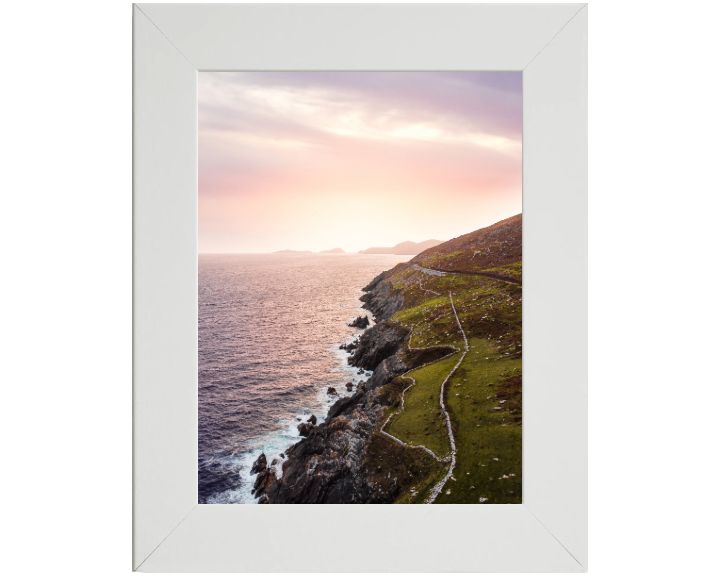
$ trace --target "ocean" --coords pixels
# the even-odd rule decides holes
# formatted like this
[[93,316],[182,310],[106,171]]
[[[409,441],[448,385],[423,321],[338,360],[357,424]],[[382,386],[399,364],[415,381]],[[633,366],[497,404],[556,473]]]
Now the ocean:
[[346,254],[254,254],[208,255],[199,255],[198,360],[198,499],[199,503],[254,503],[250,467],[262,451],[281,475],[282,452],[300,439],[296,426],[314,414],[321,423],[337,397],[328,395],[327,388],[333,385],[341,397],[349,394],[344,383],[367,380],[370,373],[358,374],[358,369],[347,365],[347,355],[339,346],[352,340],[363,331],[346,326],[359,315],[372,315],[359,307],[362,290],[376,275],[413,256]]

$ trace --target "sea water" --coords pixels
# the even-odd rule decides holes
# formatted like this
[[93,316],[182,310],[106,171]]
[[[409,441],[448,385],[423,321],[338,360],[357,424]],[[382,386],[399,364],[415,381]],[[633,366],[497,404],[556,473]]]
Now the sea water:
[[198,384],[198,503],[256,503],[251,491],[254,479],[249,473],[251,465],[263,451],[280,476],[284,450],[300,440],[297,425],[314,414],[322,423],[329,408],[339,398],[326,393],[329,385],[336,389],[340,397],[348,395],[345,383],[367,380],[369,373],[361,374],[347,363],[347,355],[339,346],[352,340],[363,331],[346,325],[359,315],[372,315],[359,307],[362,290],[376,275],[413,256],[346,254],[235,254],[233,255],[199,255],[198,359],[199,363]]

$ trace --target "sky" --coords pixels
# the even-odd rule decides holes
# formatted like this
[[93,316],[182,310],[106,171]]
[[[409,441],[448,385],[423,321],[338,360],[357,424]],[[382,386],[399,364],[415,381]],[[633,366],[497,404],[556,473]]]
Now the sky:
[[351,253],[374,246],[393,246],[403,241],[448,240],[522,212],[522,95],[521,72],[199,72],[199,253],[258,253],[286,249],[320,251],[339,247]]

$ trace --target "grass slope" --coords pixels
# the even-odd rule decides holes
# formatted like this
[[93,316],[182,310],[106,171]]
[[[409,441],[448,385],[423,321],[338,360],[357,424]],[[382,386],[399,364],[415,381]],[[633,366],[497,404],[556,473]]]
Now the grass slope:
[[[522,503],[522,213],[485,228],[460,236],[423,252],[408,262],[399,264],[383,276],[387,297],[397,297],[403,308],[392,317],[411,330],[411,336],[400,353],[409,365],[422,354],[418,349],[450,345],[459,351],[465,350],[462,330],[468,339],[469,349],[458,369],[446,384],[444,401],[449,414],[456,446],[456,465],[436,503]],[[459,359],[459,353],[424,366],[396,379],[377,391],[383,404],[388,407],[385,431],[412,446],[424,445],[442,458],[449,454],[450,442],[440,408],[439,388]],[[376,432],[369,445],[369,466],[376,492],[383,501],[423,503],[449,469],[449,464],[437,461],[422,450],[404,446]],[[442,276],[424,273],[415,266],[449,272]],[[450,302],[450,290],[458,317],[456,321]],[[405,411],[399,412],[405,389]],[[410,388],[408,376],[412,376],[417,384]]]
[[469,341],[470,349],[463,362],[448,383],[446,398],[456,444],[456,467],[442,494],[438,496],[436,503],[478,503],[481,498],[486,498],[487,503],[522,503],[522,436],[521,423],[517,414],[511,413],[510,398],[504,398],[502,383],[522,374],[522,359],[511,359],[499,352],[488,340],[472,337]]
[[[464,342],[451,307],[448,294],[451,289],[456,310],[471,347],[463,362],[446,387],[446,405],[451,418],[456,445],[456,466],[450,479],[437,499],[436,503],[522,503],[522,289],[519,285],[481,276],[457,274],[442,276],[431,276],[410,268],[405,268],[392,276],[393,288],[403,292],[406,307],[392,317],[413,330],[409,345],[412,349],[449,344],[463,351]],[[457,362],[458,353],[448,358],[410,372],[417,383],[405,393],[405,412],[398,414],[402,391],[411,383],[406,378],[398,378],[379,392],[387,397],[391,407],[387,415],[395,414],[386,427],[387,432],[411,445],[424,445],[441,457],[449,455],[449,441],[440,410],[439,391],[441,384]],[[426,475],[401,492],[394,502],[424,502],[433,485],[446,473],[448,466],[435,462],[426,464]],[[522,279],[522,261],[493,268],[494,275]],[[420,451],[403,447],[392,442],[396,461],[401,462],[403,452],[410,461],[415,462]]]
[[[386,427],[385,431],[410,445],[416,446],[423,445],[442,458],[450,455],[450,445],[444,421],[439,407],[440,387],[442,382],[452,370],[459,358],[459,354],[454,354],[447,358],[411,372],[406,375],[415,379],[416,384],[405,393],[405,407],[404,411],[394,416]],[[409,386],[409,381],[406,377],[405,382]]]

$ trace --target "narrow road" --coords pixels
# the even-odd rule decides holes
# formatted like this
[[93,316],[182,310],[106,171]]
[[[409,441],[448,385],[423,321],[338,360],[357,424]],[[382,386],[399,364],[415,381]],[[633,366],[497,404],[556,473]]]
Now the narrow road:
[[444,271],[435,270],[427,268],[422,267],[417,265],[413,265],[412,267],[417,270],[421,271],[426,274],[437,276],[444,276],[448,273]]
[[491,272],[474,272],[450,270],[443,270],[432,268],[425,268],[417,265],[413,265],[413,268],[426,274],[437,276],[444,276],[450,274],[466,275],[481,276],[500,281],[522,286],[522,280],[505,277]]

